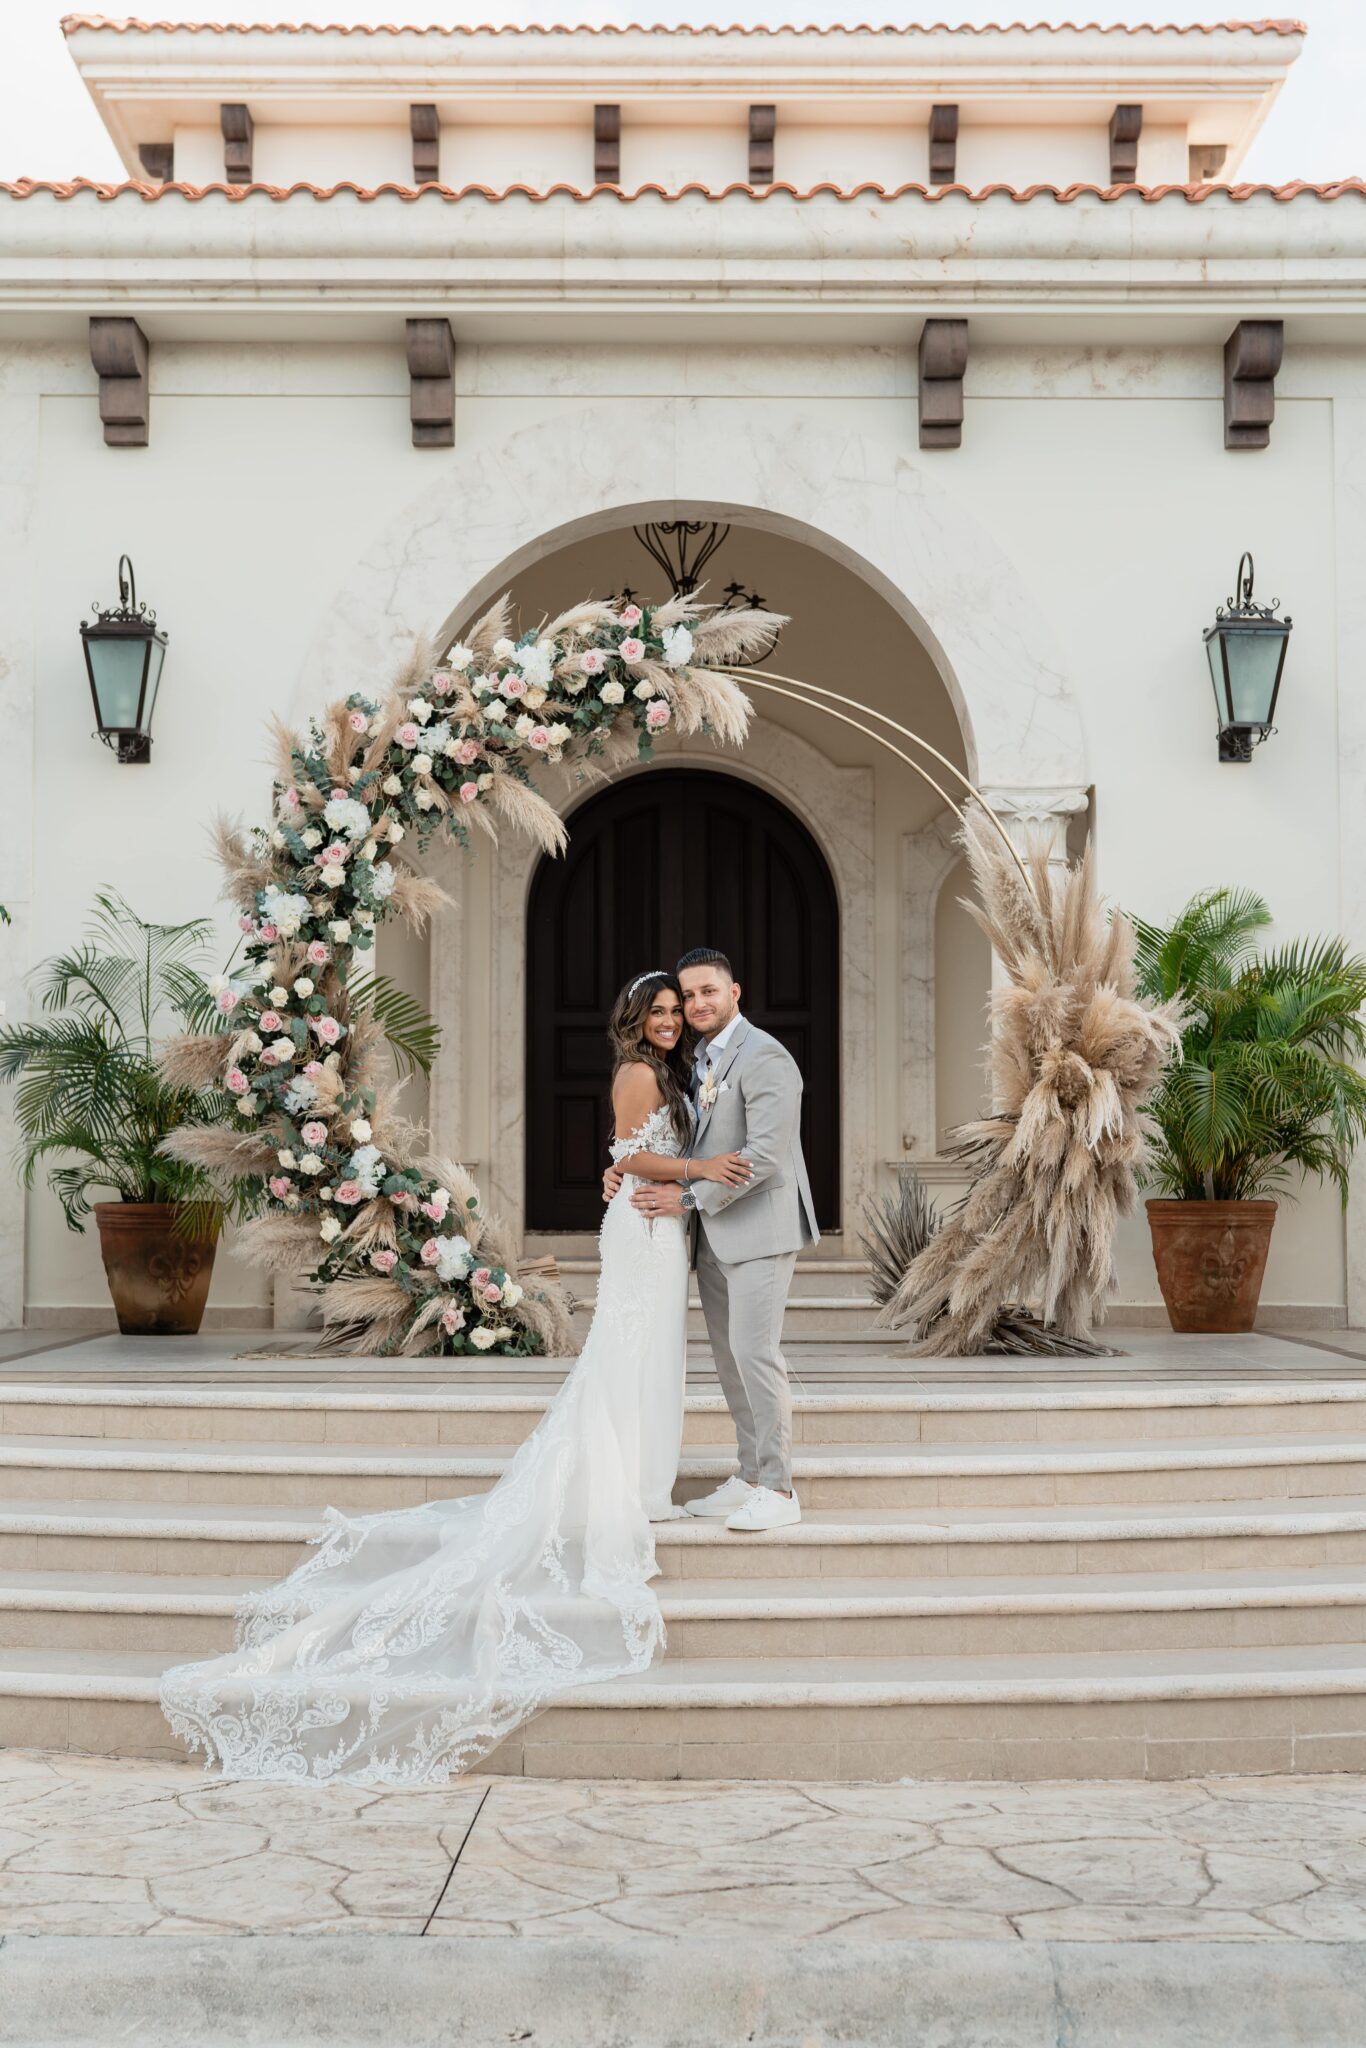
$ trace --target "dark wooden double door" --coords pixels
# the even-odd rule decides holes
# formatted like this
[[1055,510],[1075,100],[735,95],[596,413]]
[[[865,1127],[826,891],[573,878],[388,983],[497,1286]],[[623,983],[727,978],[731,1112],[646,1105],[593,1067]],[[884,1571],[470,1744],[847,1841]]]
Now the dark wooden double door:
[[610,1131],[610,1057],[605,1026],[614,999],[628,980],[654,966],[672,968],[684,949],[713,944],[732,959],[746,1015],[785,1044],[805,1077],[802,1135],[819,1220],[824,1228],[839,1224],[840,1091],[838,902],[827,864],[809,833],[783,805],[745,781],[704,770],[658,768],[613,786],[574,813],[567,856],[541,862],[530,893],[527,936],[527,1227],[547,1231],[597,1230],[602,1219],[600,1185]]

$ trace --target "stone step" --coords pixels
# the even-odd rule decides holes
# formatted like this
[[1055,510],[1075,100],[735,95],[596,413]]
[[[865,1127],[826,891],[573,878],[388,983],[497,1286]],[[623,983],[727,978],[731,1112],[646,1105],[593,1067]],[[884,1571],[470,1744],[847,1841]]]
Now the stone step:
[[[832,1380],[832,1360],[804,1362],[793,1382],[793,1442],[1018,1444],[1240,1436],[1300,1437],[1331,1433],[1366,1437],[1366,1383],[1361,1380],[1198,1384],[1146,1381],[1141,1384],[1011,1384],[944,1390],[907,1383],[915,1364],[902,1360],[894,1384],[869,1382],[862,1361]],[[355,1387],[335,1379],[281,1384],[0,1384],[0,1434],[26,1436],[209,1442],[459,1446],[468,1448],[517,1443],[535,1426],[564,1371],[564,1361],[540,1360],[494,1380],[451,1368],[452,1387]],[[734,1446],[734,1428],[714,1379],[706,1390],[690,1391],[686,1402],[685,1447]]]
[[[821,1339],[842,1344],[855,1337],[886,1347],[890,1333],[878,1323],[879,1307],[868,1295],[836,1294],[791,1296],[783,1317],[782,1331],[784,1343]],[[596,1306],[596,1293],[575,1296],[570,1322],[580,1341],[589,1329]],[[706,1321],[695,1291],[689,1297],[686,1328],[689,1338],[700,1341],[706,1338]]]
[[[1304,1500],[1366,1492],[1366,1439],[1307,1435],[1291,1443],[1256,1437],[1011,1448],[998,1444],[809,1444],[794,1451],[793,1479],[804,1505],[816,1509],[908,1509],[1061,1506],[1109,1508],[1154,1501]],[[374,1512],[481,1493],[502,1477],[514,1453],[512,1446],[398,1448],[279,1442],[166,1443],[152,1439],[75,1439],[60,1435],[0,1439],[0,1489],[13,1500],[243,1504],[254,1508],[334,1506],[351,1513]],[[734,1456],[718,1449],[684,1452],[674,1492],[680,1502],[704,1495],[734,1470]]]
[[[799,1257],[795,1265],[788,1302],[852,1298],[869,1301],[870,1264],[864,1259],[822,1258]],[[601,1271],[600,1261],[595,1258],[567,1258],[557,1261],[561,1277],[569,1293],[579,1302],[585,1302],[595,1295]],[[694,1284],[690,1289],[692,1301],[697,1303],[697,1292]]]
[[[1276,1572],[1042,1576],[1005,1582],[986,1579],[793,1578],[767,1582],[680,1579],[663,1584],[660,1598],[668,1633],[667,1658],[821,1659],[852,1656],[1037,1655],[1366,1643],[1366,1567],[1333,1566]],[[148,1651],[170,1661],[218,1654],[232,1646],[234,1616],[242,1598],[266,1583],[262,1578],[60,1571],[0,1572],[0,1650]]]
[[[1366,1563],[1366,1494],[1293,1501],[1285,1498],[1222,1502],[1138,1502],[1111,1509],[1061,1507],[810,1510],[798,1526],[754,1536],[728,1532],[722,1524],[685,1519],[656,1526],[656,1556],[665,1579],[744,1579],[752,1583],[794,1578],[1018,1577],[1045,1574],[1290,1568]],[[26,1501],[0,1498],[0,1569],[278,1576],[290,1571],[322,1524],[322,1509],[288,1502],[268,1507],[222,1502]]]
[[[1286,1773],[1361,1769],[1366,1760],[1366,1659],[1359,1645],[1040,1657],[826,1658],[815,1676],[806,1662],[679,1658],[639,1676],[570,1693],[507,1740],[488,1762],[493,1771],[560,1777],[840,1780],[1185,1777],[1224,1771]],[[163,1659],[153,1652],[7,1651],[0,1655],[0,1743],[116,1754],[181,1755],[155,1703]]]

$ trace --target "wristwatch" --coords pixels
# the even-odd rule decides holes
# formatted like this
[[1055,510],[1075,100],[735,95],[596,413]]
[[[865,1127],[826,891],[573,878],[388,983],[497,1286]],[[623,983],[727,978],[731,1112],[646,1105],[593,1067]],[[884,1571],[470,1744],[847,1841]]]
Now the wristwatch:
[[697,1199],[690,1186],[685,1185],[680,1198],[680,1206],[686,1213],[697,1209]]

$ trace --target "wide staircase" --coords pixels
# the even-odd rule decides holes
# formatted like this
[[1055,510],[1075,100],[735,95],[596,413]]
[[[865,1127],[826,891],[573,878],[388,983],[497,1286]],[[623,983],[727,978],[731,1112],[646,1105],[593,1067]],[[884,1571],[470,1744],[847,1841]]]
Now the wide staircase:
[[[1330,1351],[1257,1336],[1232,1349],[1122,1335],[1133,1356],[1090,1364],[914,1361],[857,1345],[842,1353],[794,1342],[796,1479],[806,1516],[798,1528],[747,1538],[701,1522],[657,1529],[668,1655],[641,1679],[589,1689],[546,1712],[501,1746],[488,1768],[538,1775],[814,1779],[1117,1777],[1366,1769],[1366,1368]],[[0,1743],[143,1755],[178,1755],[155,1702],[164,1665],[229,1647],[236,1600],[295,1564],[328,1503],[360,1512],[460,1495],[489,1486],[565,1369],[550,1362],[480,1367],[478,1379],[371,1362],[238,1357],[243,1339],[169,1355],[104,1338],[0,1370]],[[707,1490],[732,1467],[733,1434],[704,1357],[691,1375],[680,1499]]]

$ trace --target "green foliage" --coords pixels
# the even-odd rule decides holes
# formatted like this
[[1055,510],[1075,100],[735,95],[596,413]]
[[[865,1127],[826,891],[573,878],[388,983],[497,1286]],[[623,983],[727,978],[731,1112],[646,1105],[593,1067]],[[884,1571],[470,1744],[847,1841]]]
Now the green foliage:
[[1255,936],[1272,923],[1268,905],[1252,892],[1218,889],[1196,895],[1169,929],[1135,921],[1140,991],[1157,1001],[1180,997],[1186,1010],[1182,1061],[1171,1066],[1148,1112],[1157,1135],[1147,1177],[1160,1192],[1183,1199],[1237,1200],[1293,1195],[1298,1177],[1331,1178],[1346,1202],[1352,1153],[1366,1128],[1366,1083],[1354,1064],[1366,1054],[1366,962],[1335,938],[1308,939],[1263,954],[1254,949]]
[[173,926],[144,922],[116,893],[101,892],[80,945],[43,963],[32,980],[44,1017],[0,1030],[0,1079],[13,1082],[24,1184],[30,1187],[41,1164],[73,1230],[83,1230],[91,1212],[91,1190],[110,1189],[123,1201],[179,1204],[187,1226],[199,1233],[215,1230],[222,1215],[213,1189],[200,1169],[159,1155],[159,1144],[176,1127],[226,1122],[229,1099],[217,1089],[195,1091],[165,1084],[155,1066],[155,1039],[170,1028],[200,1032],[213,1027],[216,1008],[199,966],[214,928],[206,919]]
[[422,1004],[384,974],[365,974],[350,982],[348,992],[353,1008],[374,1018],[382,1030],[401,1078],[418,1071],[429,1074],[440,1044],[440,1029]]

